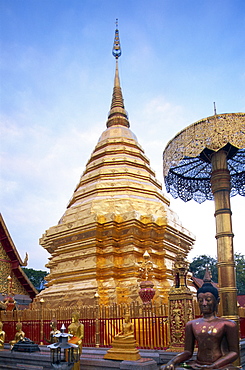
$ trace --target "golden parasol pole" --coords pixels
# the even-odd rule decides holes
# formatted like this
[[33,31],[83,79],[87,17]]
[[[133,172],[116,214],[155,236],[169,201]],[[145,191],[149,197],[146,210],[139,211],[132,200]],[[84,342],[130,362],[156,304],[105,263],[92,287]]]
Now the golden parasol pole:
[[212,155],[212,168],[211,183],[215,206],[216,231],[218,266],[218,271],[220,294],[221,301],[222,315],[233,320],[238,321],[237,308],[237,294],[235,272],[235,268],[233,246],[233,237],[231,216],[230,195],[230,191],[231,187],[230,182],[230,174],[227,165],[227,160],[226,153],[224,150],[220,150]]

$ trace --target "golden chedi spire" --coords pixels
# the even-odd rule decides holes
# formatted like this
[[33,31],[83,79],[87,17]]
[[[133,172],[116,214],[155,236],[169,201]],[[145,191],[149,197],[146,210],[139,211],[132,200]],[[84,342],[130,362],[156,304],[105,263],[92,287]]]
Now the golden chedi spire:
[[119,73],[118,68],[118,60],[121,55],[121,49],[119,36],[118,23],[116,19],[116,26],[115,35],[112,53],[116,60],[116,65],[114,82],[114,86],[112,98],[111,108],[108,116],[107,127],[110,127],[116,125],[122,125],[127,127],[131,126],[129,124],[127,113],[124,107],[124,102],[120,85]]
[[[58,224],[49,228],[41,238],[40,243],[51,255],[46,266],[50,269],[50,273],[47,277],[47,287],[38,296],[45,298],[46,306],[57,307],[61,305],[93,304],[95,291],[99,294],[101,303],[110,303],[140,300],[138,293],[138,269],[136,263],[140,261],[145,250],[151,247],[151,254],[154,270],[155,299],[162,297],[167,301],[167,294],[172,284],[172,263],[176,256],[176,249],[186,256],[194,240],[189,231],[183,228],[177,216],[169,207],[169,201],[162,192],[162,186],[157,180],[143,149],[138,142],[137,138],[130,129],[122,97],[118,72],[118,59],[121,54],[118,29],[116,29],[113,53],[116,59],[116,68],[112,102],[106,129],[101,135],[88,161],[84,171],[65,211]],[[181,239],[181,245],[177,242]]]

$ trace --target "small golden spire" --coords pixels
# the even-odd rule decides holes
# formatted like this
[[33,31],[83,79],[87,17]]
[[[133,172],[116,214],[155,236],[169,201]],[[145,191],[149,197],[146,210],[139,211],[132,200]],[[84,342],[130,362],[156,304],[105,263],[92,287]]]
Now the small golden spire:
[[129,123],[127,113],[124,107],[124,103],[121,89],[120,84],[119,74],[118,67],[118,59],[121,55],[121,49],[119,36],[118,23],[118,19],[116,19],[116,26],[115,35],[112,53],[116,60],[116,66],[114,82],[114,86],[112,98],[111,108],[108,117],[107,123],[107,127],[110,127],[116,125],[120,125],[124,126],[129,127]]

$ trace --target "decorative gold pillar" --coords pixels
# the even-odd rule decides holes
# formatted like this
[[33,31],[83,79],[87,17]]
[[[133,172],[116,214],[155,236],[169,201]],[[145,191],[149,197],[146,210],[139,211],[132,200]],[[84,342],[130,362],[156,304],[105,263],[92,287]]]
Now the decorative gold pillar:
[[175,277],[175,285],[171,289],[169,295],[169,316],[170,336],[171,340],[169,350],[181,352],[184,348],[185,332],[185,327],[186,323],[194,318],[194,315],[192,294],[186,283],[186,276],[188,271],[189,263],[183,259],[185,258],[178,253],[174,266],[173,273]]
[[233,238],[230,201],[230,191],[231,187],[230,180],[230,174],[227,165],[227,156],[225,150],[220,150],[212,155],[212,168],[211,183],[215,206],[216,233],[217,245],[218,271],[220,296],[221,300],[221,315],[234,320],[239,324],[239,319],[237,313],[237,294],[235,272],[235,268],[233,246]]

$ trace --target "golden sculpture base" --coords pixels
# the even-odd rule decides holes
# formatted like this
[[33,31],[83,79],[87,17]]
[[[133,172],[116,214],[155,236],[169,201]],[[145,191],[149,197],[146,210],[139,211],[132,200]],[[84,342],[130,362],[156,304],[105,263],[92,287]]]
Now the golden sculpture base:
[[119,339],[115,338],[112,343],[112,348],[108,350],[106,354],[104,355],[104,359],[122,360],[123,362],[124,360],[131,361],[136,361],[140,359],[141,357],[137,348],[136,347],[136,340],[133,338],[123,339]]
[[183,352],[184,350],[184,346],[171,346],[167,348],[166,351],[169,352]]
[[72,370],[80,370],[80,360],[77,362],[76,362],[72,368]]

